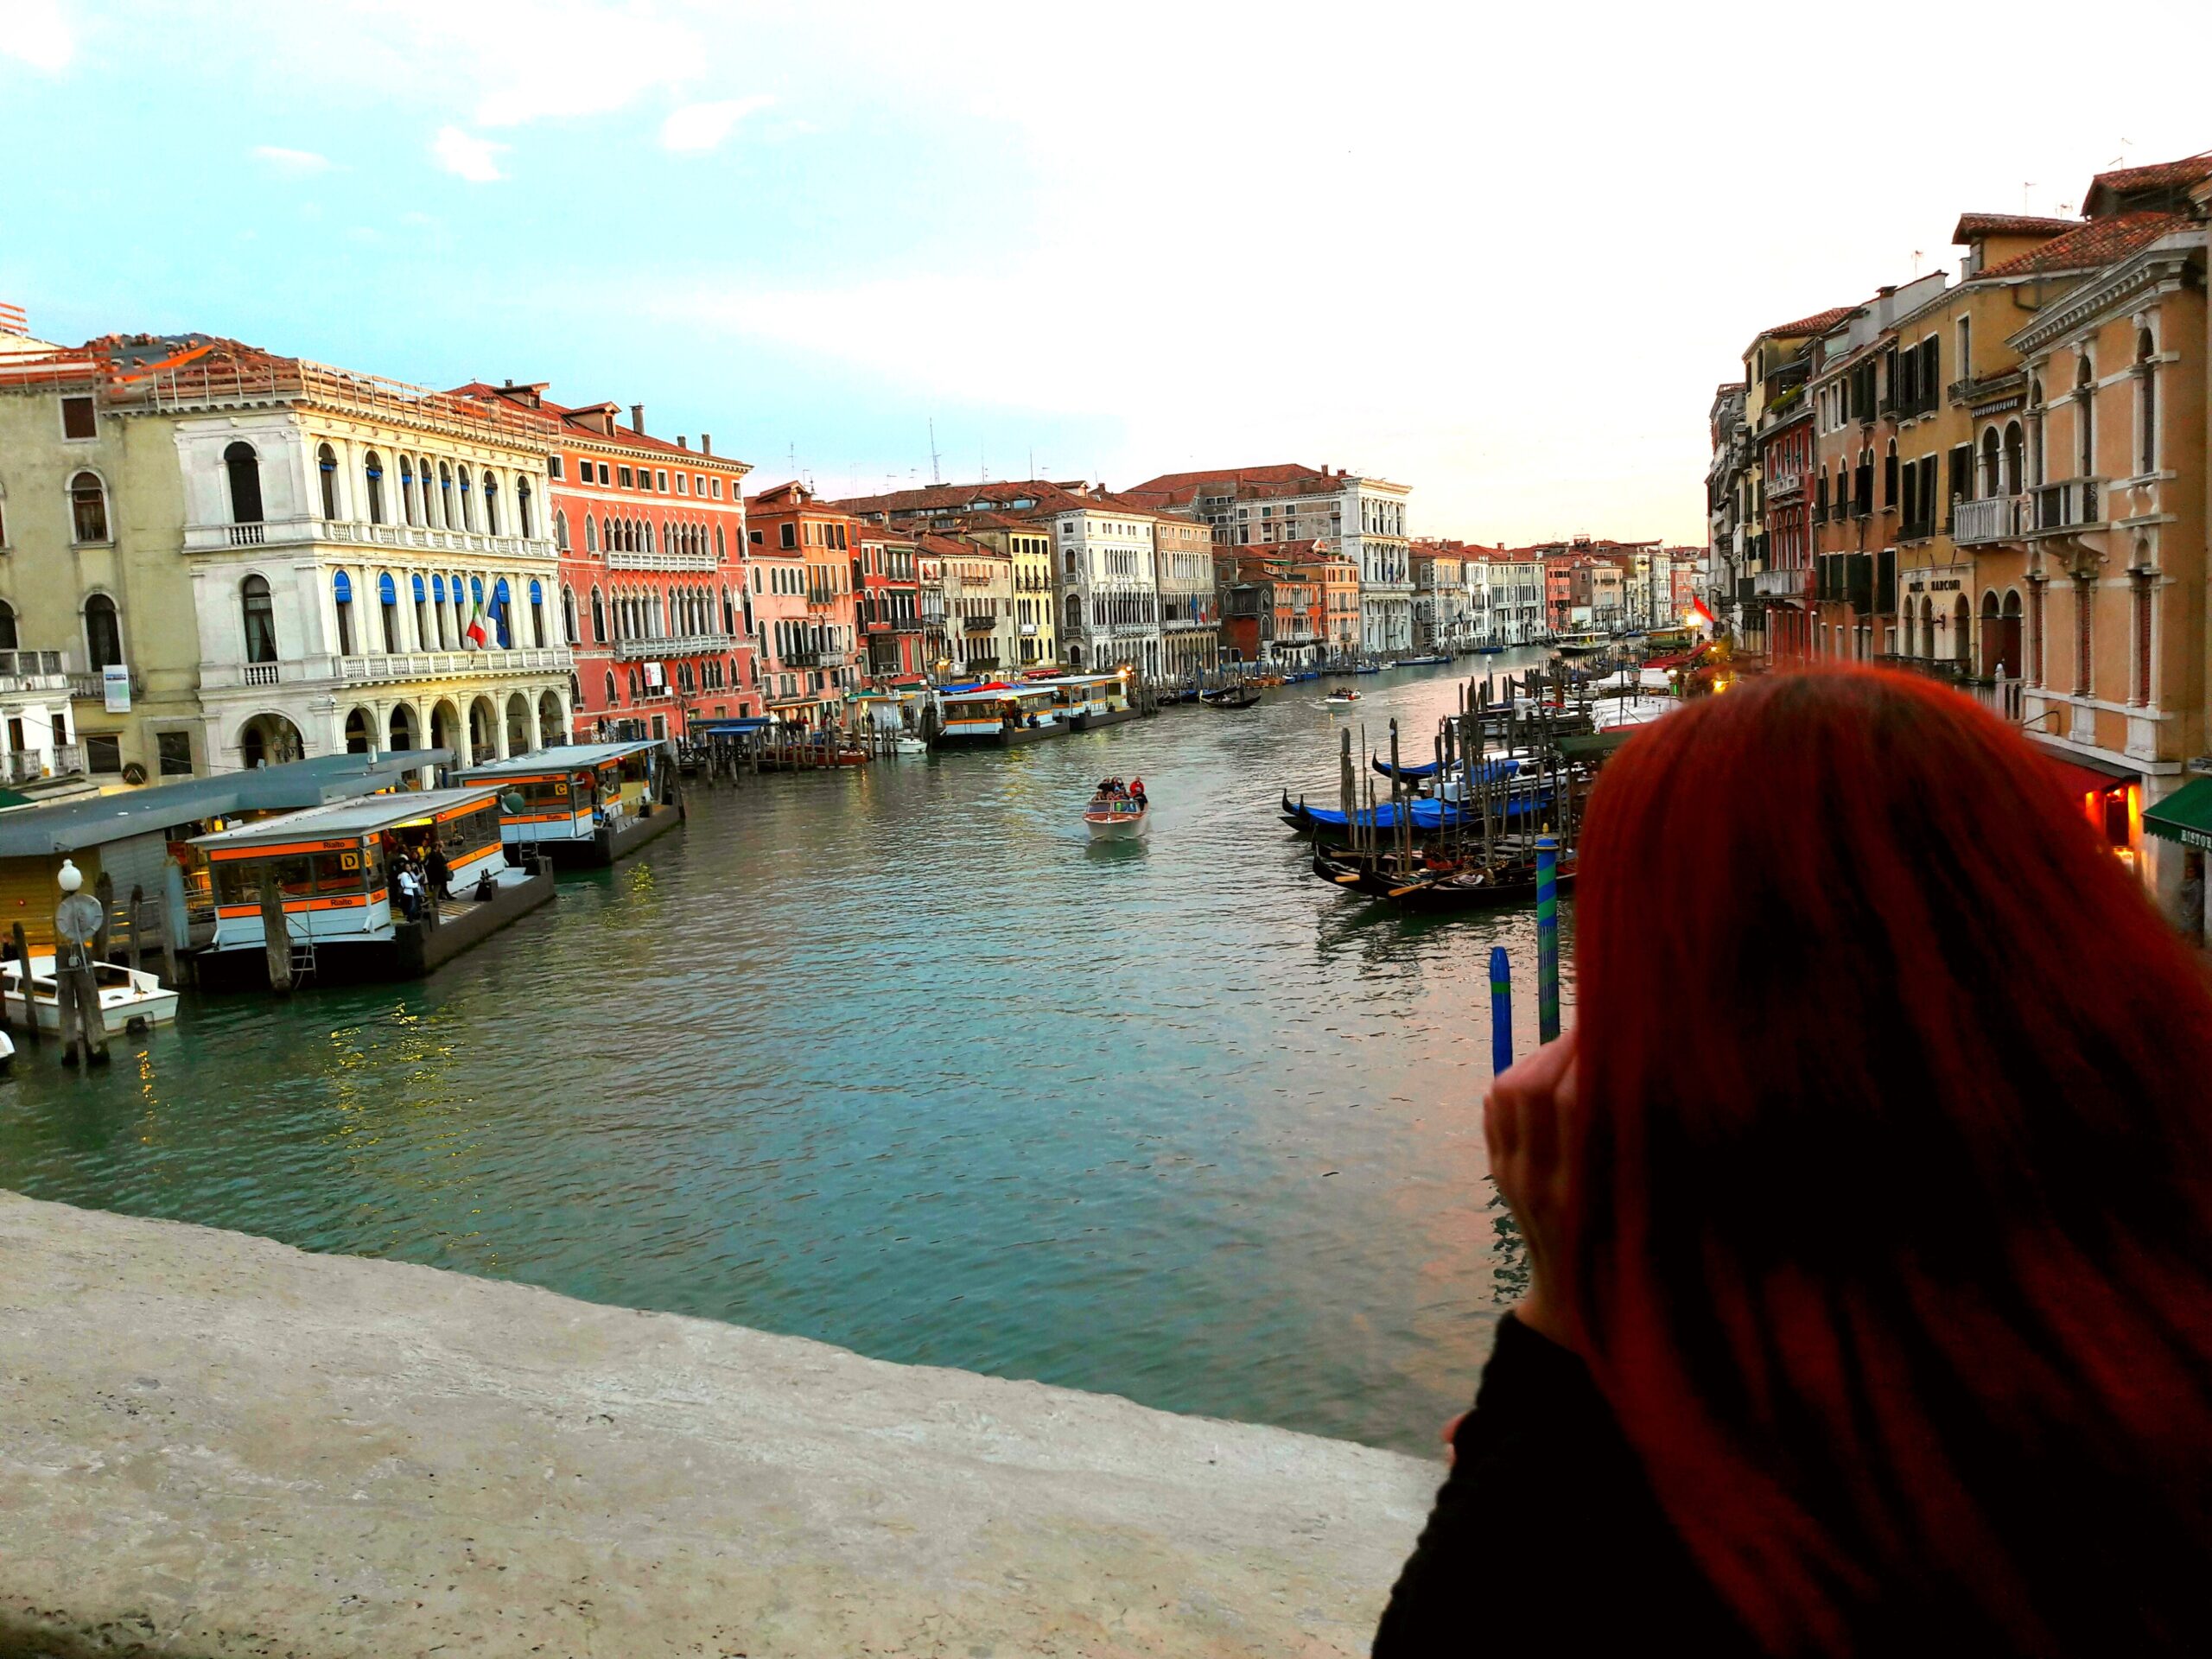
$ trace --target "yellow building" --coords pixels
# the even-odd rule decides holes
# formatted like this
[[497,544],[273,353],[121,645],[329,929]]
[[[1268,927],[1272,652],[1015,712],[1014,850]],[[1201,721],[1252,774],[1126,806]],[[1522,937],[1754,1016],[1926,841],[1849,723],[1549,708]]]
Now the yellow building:
[[1005,556],[1010,563],[1010,601],[1014,636],[1014,650],[1003,666],[1010,671],[1056,665],[1058,662],[1056,620],[1056,594],[1050,534],[1039,524],[992,512],[969,513],[957,521],[957,534],[972,543]]

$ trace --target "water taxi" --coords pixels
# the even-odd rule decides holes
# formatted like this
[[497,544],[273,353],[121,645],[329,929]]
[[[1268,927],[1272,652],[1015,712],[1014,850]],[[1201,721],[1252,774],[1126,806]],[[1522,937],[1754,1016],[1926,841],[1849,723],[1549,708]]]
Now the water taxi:
[[[210,866],[217,912],[213,938],[196,957],[200,984],[251,981],[264,969],[269,943],[263,911],[263,878],[272,880],[296,980],[311,975],[320,982],[417,978],[553,896],[553,876],[511,868],[505,854],[499,789],[480,785],[431,791],[398,791],[289,813],[194,838],[188,843]],[[433,845],[442,851],[448,870],[448,897],[416,921],[408,920],[395,895],[391,862],[403,855],[425,861]]]
[[1594,654],[1610,648],[1614,641],[1604,633],[1585,632],[1559,636],[1551,642],[1552,649],[1563,658],[1575,658]]
[[941,721],[936,741],[938,747],[1014,747],[1065,734],[1070,706],[1053,683],[1045,682],[1017,685],[998,683],[940,694]]
[[1346,707],[1359,700],[1359,692],[1348,687],[1331,690],[1322,700],[1325,707]]
[[[113,1037],[135,1027],[174,1022],[178,1001],[176,991],[162,987],[156,974],[99,961],[92,968],[105,1033]],[[54,955],[34,953],[30,959],[31,1007],[40,1031],[59,1033],[60,1020]],[[0,1001],[10,1023],[24,1023],[24,1002],[21,964],[12,958],[0,964]]]
[[1119,787],[1117,783],[1113,783],[1093,796],[1083,816],[1093,841],[1134,839],[1147,835],[1148,828],[1148,800],[1143,794],[1135,794]]
[[501,804],[501,837],[510,861],[523,865],[539,854],[567,866],[607,866],[673,827],[683,817],[680,808],[666,803],[669,752],[664,741],[641,741],[559,746],[464,770],[456,780],[463,785],[487,785],[499,790]]
[[1139,713],[1129,700],[1129,675],[1125,671],[1059,676],[1046,683],[1056,688],[1063,721],[1070,731],[1082,732],[1135,719]]

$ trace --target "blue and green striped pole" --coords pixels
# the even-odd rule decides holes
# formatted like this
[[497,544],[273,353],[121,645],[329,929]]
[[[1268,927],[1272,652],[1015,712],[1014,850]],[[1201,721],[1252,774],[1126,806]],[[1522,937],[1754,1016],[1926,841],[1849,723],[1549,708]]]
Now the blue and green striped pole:
[[1493,946],[1490,958],[1493,1062],[1494,1075],[1510,1068],[1513,1063],[1512,1019],[1510,971],[1506,950],[1502,946]]
[[1549,1043],[1560,1036],[1557,873],[1558,839],[1554,836],[1541,836],[1537,842],[1538,1018],[1540,1043]]

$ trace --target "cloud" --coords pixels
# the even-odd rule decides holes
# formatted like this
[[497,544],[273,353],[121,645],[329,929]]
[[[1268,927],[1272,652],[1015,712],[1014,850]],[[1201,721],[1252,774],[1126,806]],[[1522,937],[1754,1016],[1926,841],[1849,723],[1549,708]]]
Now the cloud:
[[253,158],[264,162],[279,173],[295,176],[305,176],[328,171],[333,165],[327,157],[315,152],[271,145],[259,145],[253,148],[250,153]]
[[511,147],[479,137],[450,124],[440,130],[430,148],[434,156],[444,170],[474,182],[495,182],[504,178],[495,158]]
[[721,144],[738,122],[747,115],[772,105],[774,99],[770,95],[760,94],[733,99],[689,105],[676,109],[666,118],[660,131],[663,148],[677,152],[710,151]]
[[59,0],[14,0],[14,3],[0,4],[0,55],[12,56],[45,73],[57,73],[67,67],[75,56],[75,40]]

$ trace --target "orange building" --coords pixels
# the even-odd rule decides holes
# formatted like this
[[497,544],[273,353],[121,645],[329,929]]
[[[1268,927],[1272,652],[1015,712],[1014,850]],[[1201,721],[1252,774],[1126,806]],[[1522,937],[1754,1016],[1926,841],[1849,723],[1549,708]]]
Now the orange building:
[[763,491],[746,501],[751,620],[766,712],[782,723],[821,729],[842,724],[847,696],[860,686],[861,671],[855,664],[856,615],[851,575],[856,524],[846,512],[819,500],[804,484],[794,480]]

